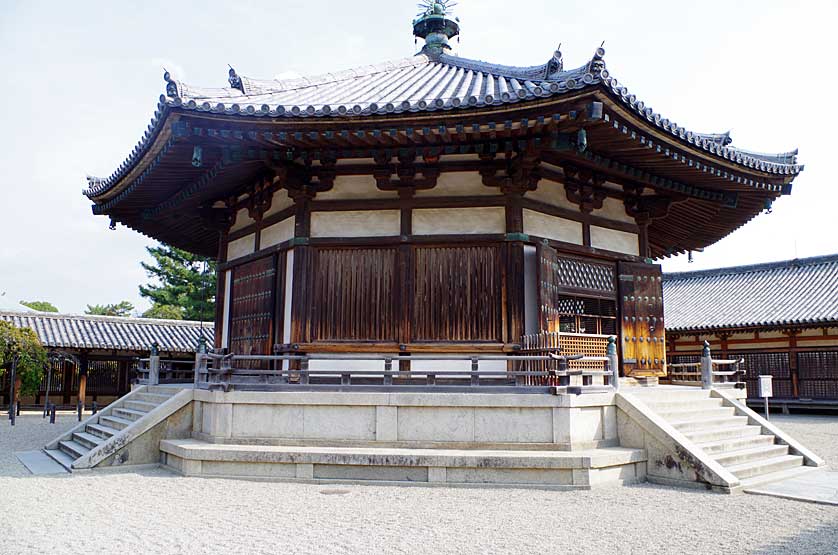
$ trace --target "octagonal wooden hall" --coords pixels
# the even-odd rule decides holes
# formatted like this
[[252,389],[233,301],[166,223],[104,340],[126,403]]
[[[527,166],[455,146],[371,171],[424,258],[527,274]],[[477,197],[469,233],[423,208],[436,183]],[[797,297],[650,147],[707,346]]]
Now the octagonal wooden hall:
[[238,354],[303,353],[507,353],[520,349],[526,335],[557,331],[567,352],[603,355],[608,335],[617,335],[624,375],[665,374],[664,322],[660,270],[651,260],[705,247],[736,230],[788,192],[801,169],[795,153],[759,154],[735,148],[728,133],[706,134],[688,130],[656,112],[617,81],[606,66],[602,47],[577,68],[566,69],[559,50],[534,67],[510,67],[456,57],[449,43],[460,27],[443,9],[414,21],[414,33],[426,43],[416,56],[318,76],[287,80],[253,79],[229,70],[227,86],[201,89],[165,74],[166,88],[145,134],[123,164],[108,179],[90,178],[86,195],[94,202],[93,211],[158,240],[199,254],[219,257],[216,346]]

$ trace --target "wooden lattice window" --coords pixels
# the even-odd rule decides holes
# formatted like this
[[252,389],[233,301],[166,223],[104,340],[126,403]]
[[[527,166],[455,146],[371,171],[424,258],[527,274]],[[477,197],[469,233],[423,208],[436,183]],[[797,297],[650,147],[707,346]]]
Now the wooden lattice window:
[[745,353],[741,355],[737,354],[732,356],[744,359],[742,368],[746,373],[746,377],[750,379],[755,379],[760,375],[771,375],[775,378],[780,379],[790,379],[789,353]]

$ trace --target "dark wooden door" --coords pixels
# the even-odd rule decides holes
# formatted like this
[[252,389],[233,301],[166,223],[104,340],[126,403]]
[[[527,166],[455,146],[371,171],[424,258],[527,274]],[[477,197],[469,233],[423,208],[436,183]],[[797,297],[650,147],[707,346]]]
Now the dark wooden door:
[[243,264],[233,269],[233,281],[231,293],[230,318],[230,352],[241,355],[271,355],[275,304],[275,294],[277,286],[276,259],[273,255],[265,258]]
[[623,368],[625,376],[666,376],[665,339],[661,266],[655,265],[620,262],[619,267],[619,287]]

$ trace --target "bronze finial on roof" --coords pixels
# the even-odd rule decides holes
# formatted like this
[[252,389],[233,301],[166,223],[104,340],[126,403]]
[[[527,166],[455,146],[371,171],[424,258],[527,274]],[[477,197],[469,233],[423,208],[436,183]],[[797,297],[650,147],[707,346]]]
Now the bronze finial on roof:
[[438,57],[447,50],[451,50],[449,40],[460,34],[459,18],[450,19],[450,10],[457,4],[451,0],[423,0],[418,6],[423,9],[413,22],[414,36],[422,38],[427,42],[421,52],[432,58]]

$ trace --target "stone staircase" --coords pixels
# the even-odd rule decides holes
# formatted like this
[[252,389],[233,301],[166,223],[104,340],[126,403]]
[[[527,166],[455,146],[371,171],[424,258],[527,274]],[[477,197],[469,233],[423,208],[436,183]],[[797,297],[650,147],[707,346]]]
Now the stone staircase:
[[114,442],[116,438],[137,425],[150,413],[182,390],[178,388],[155,386],[149,386],[136,391],[116,401],[69,432],[45,448],[44,452],[69,471],[73,471],[73,464],[93,451]]
[[662,396],[659,388],[646,390],[642,389],[633,390],[632,394],[644,403],[662,419],[681,433],[707,455],[740,481],[742,489],[794,477],[814,469],[806,464],[804,456],[797,454],[775,435],[722,397],[713,396],[710,391],[696,388],[669,389]]

